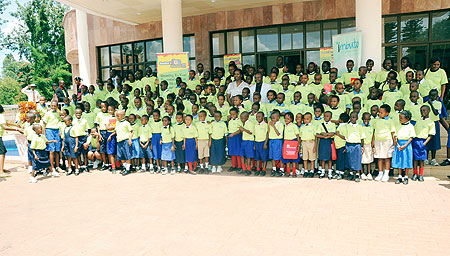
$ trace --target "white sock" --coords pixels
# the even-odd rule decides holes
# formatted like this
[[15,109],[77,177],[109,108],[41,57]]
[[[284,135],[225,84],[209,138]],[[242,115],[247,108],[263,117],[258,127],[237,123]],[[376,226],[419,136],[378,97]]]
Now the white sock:
[[313,173],[314,171],[312,168],[309,172]]
[[154,165],[150,163],[149,168],[152,169],[153,169],[154,166],[152,166]]
[[331,175],[332,173],[332,169],[328,169],[328,175]]
[[31,173],[32,171],[32,166],[28,166],[28,172]]
[[207,161],[205,164],[205,168],[208,168],[209,163]]
[[384,170],[384,175],[389,175],[389,170]]
[[402,178],[401,173],[400,175],[399,173],[398,178]]
[[405,175],[404,178],[408,178],[408,175]]
[[280,171],[283,172],[284,172],[284,168],[280,168]]
[[129,171],[130,169],[130,165],[132,164],[126,163],[123,164],[126,170]]
[[188,166],[189,165],[185,164],[185,168],[183,169],[188,170]]
[[200,168],[203,168],[203,164],[200,164]]
[[145,164],[142,164],[142,167],[140,168],[145,169]]
[[447,158],[447,161],[450,161],[450,158]]
[[272,167],[273,170],[276,171],[276,167]]

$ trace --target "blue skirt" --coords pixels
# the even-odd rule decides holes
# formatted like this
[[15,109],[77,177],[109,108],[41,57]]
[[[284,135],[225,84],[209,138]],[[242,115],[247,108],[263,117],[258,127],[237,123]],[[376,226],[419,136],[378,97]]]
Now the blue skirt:
[[322,138],[319,140],[318,153],[318,160],[328,161],[332,160],[331,154],[332,156],[331,147],[332,139],[330,138]]
[[43,168],[47,168],[51,166],[49,158],[49,152],[45,150],[35,150],[36,155],[38,156],[38,160],[34,159],[34,156],[32,162],[33,170],[37,171],[43,169]]
[[254,145],[254,141],[250,141],[244,140],[241,142],[240,155],[241,156],[247,158],[254,158],[255,156]]
[[132,148],[128,143],[128,138],[117,143],[117,159],[118,161],[122,161],[131,160],[132,158]]
[[79,150],[78,150],[79,152],[84,154],[88,152],[88,150],[85,150],[83,144],[86,143],[87,139],[87,136],[79,136],[78,138],[79,142],[78,144]]
[[[107,152],[105,152],[109,155],[115,155],[117,151],[117,136],[115,135],[113,135],[110,141],[107,141]],[[107,138],[113,133],[111,132],[107,132]]]
[[337,156],[336,165],[336,170],[341,171],[343,171],[350,168],[349,167],[347,156],[347,153],[343,151],[347,148],[345,146],[338,149],[336,149]]
[[[413,150],[410,142],[408,146],[401,151],[399,151],[397,145],[395,147],[393,154],[392,163],[392,167],[395,168],[404,169],[409,168],[413,168]],[[406,144],[408,140],[398,140],[398,145],[402,146]]]
[[27,154],[29,163],[30,162],[32,162],[34,158],[31,147],[29,146],[31,146],[31,142],[29,140],[28,142],[28,147]]
[[219,166],[224,165],[226,161],[225,154],[225,138],[221,138],[223,139],[214,140],[216,139],[211,139],[211,155],[209,160],[211,165],[215,165]]
[[62,144],[61,143],[61,138],[59,134],[59,129],[46,128],[45,131],[47,140],[50,141],[56,140],[58,142],[54,143],[51,143],[47,144],[46,149],[46,151],[54,152],[52,151],[60,152]]
[[240,156],[240,150],[242,139],[242,134],[238,134],[236,135],[228,138],[228,155],[233,156]]
[[[141,149],[139,138],[135,138],[137,139],[132,139],[132,159],[139,159],[143,157],[142,147]],[[127,139],[126,141],[128,141]]]
[[435,128],[436,134],[433,136],[431,138],[428,144],[426,146],[428,151],[429,150],[437,150],[441,149],[440,132],[440,126],[439,121],[435,121]]
[[162,145],[160,144],[161,138],[161,133],[154,133],[152,136],[151,140],[152,150],[153,155],[154,159],[161,159],[162,153]]
[[75,152],[75,147],[76,143],[75,138],[70,136],[66,136],[64,139],[64,153],[63,151],[64,156],[74,158],[78,157],[80,155],[80,151],[79,148],[77,152]]
[[188,138],[190,139],[185,139],[185,161],[189,163],[190,163],[194,162],[198,160],[198,154],[196,149],[196,145],[195,138]]
[[175,141],[176,150],[175,151],[175,157],[176,155],[175,161],[176,163],[183,164],[186,162],[186,158],[185,153],[182,147],[184,143],[184,141]]
[[175,158],[175,152],[173,151],[171,151],[172,145],[173,145],[172,142],[168,142],[170,143],[163,143],[161,146],[162,149],[161,154],[161,160],[166,161],[173,161]]
[[426,160],[427,158],[427,153],[426,146],[424,146],[424,141],[425,143],[426,139],[416,138],[414,138],[411,143],[412,144],[413,152],[413,159],[416,160]]
[[280,160],[282,160],[282,154],[283,140],[281,139],[271,139],[273,140],[269,140],[269,159],[277,161]]
[[149,143],[146,148],[140,147],[142,148],[142,152],[143,154],[142,158],[148,159],[152,159],[153,157],[153,155],[151,147],[151,143]]
[[347,156],[348,163],[350,170],[356,171],[360,171],[361,169],[361,165],[362,161],[361,160],[362,156],[361,145],[360,143],[349,143],[347,142],[345,147]]
[[99,141],[100,145],[100,149],[99,152],[102,153],[102,154],[107,152],[107,131],[105,130],[100,130],[100,135],[102,139],[103,140]]
[[264,141],[262,142],[255,142],[255,160],[260,161],[267,162],[268,160],[268,149],[264,149],[264,146],[265,142]]

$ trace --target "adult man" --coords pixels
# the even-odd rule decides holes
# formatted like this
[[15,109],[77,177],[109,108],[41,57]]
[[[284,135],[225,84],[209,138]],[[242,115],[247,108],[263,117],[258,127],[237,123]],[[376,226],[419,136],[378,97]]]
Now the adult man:
[[204,76],[204,67],[202,63],[198,63],[197,66],[197,72],[196,79],[198,80]]
[[271,85],[263,82],[262,74],[260,73],[256,73],[255,76],[255,85],[251,86],[250,85],[251,95],[255,94],[253,93],[255,92],[259,92],[261,95],[261,102],[266,103],[268,102],[267,97],[267,95],[268,91],[272,89]]
[[65,89],[65,84],[63,80],[60,80],[58,83],[58,87],[55,92],[58,99],[59,104],[60,103],[64,102],[64,98],[67,97],[69,97],[69,94],[66,88]]
[[21,92],[28,96],[28,100],[26,101],[37,103],[41,97],[39,92],[35,90],[35,84],[30,84],[22,89]]

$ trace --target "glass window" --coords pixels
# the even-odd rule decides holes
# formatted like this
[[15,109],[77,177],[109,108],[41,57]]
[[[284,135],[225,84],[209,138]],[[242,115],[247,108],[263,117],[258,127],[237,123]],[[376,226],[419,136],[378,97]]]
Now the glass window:
[[257,50],[260,51],[278,51],[279,47],[278,42],[278,29],[276,28],[265,28],[261,29],[257,29]]
[[315,62],[315,63],[319,63],[320,59],[320,51],[307,51],[306,54],[306,63]]
[[[120,67],[115,67],[110,69],[116,70],[115,71],[115,73],[119,75],[123,78],[124,77],[123,75],[122,68]],[[104,77],[103,79],[106,80],[109,78],[110,74],[108,73],[105,79]]]
[[[441,45],[433,45],[433,48],[431,56],[436,56],[440,57],[441,61],[441,68],[443,68],[446,72],[448,76],[450,73],[450,44],[443,44]],[[447,107],[449,106],[447,105],[446,105]]]
[[193,36],[186,36],[184,37],[183,38],[183,51],[189,53],[188,56],[191,57],[195,57],[195,37]]
[[255,55],[244,55],[246,56],[242,56],[243,65],[247,65],[247,64],[252,66],[254,67],[256,66]]
[[245,53],[253,52],[255,51],[254,38],[254,30],[243,30],[245,31],[241,31],[242,43],[242,52]]
[[303,48],[303,25],[296,25],[294,26],[285,26],[281,27],[281,50],[299,49]]
[[135,63],[139,63],[144,62],[144,43],[142,42],[138,43],[134,43],[134,61]]
[[123,66],[123,73],[124,77],[126,76],[127,78],[129,73],[134,73],[133,66],[134,65],[125,65],[127,66]]
[[101,66],[109,66],[110,64],[109,47],[103,47],[101,48],[100,49],[100,62]]
[[157,53],[161,53],[163,52],[162,47],[162,40],[153,40],[151,41],[147,41],[146,44],[146,60],[149,61],[156,61],[157,59],[156,55]]
[[446,12],[441,12],[433,13],[432,20],[432,40],[449,40],[450,38],[450,12],[448,11]]
[[401,17],[401,42],[423,41],[428,40],[428,14],[420,14],[418,15],[410,15]]
[[190,59],[192,60],[189,60],[190,69],[194,69],[195,71],[196,67],[196,60],[194,59]]
[[109,69],[110,70],[109,68],[105,68],[101,69],[101,77],[103,81],[106,81],[109,77],[110,73]]
[[120,65],[121,63],[121,61],[120,46],[118,45],[114,46],[111,46],[111,65]]
[[398,57],[397,46],[386,46],[385,49],[385,58],[391,58],[393,61],[393,69],[396,70],[397,63]]
[[356,23],[354,19],[350,20],[341,21],[341,33],[344,33],[356,31]]
[[320,28],[320,23],[309,23],[311,24],[306,24],[306,48],[317,48],[321,47]]
[[402,48],[402,57],[408,57],[410,60],[414,68],[420,69],[423,70],[426,66],[427,50],[428,46],[405,46],[403,47]]
[[225,53],[225,38],[224,33],[216,33],[212,35],[212,41],[213,55],[221,55]]
[[221,57],[217,58],[214,58],[213,61],[213,65],[214,69],[216,67],[224,67],[224,65],[223,58]]
[[123,44],[122,47],[122,54],[123,64],[129,64],[133,63],[132,56],[132,45],[130,44]]
[[239,39],[239,31],[234,31],[232,32],[227,32],[227,54],[239,53],[240,52]]
[[398,30],[397,17],[387,17],[389,18],[384,18],[384,35],[385,43],[393,43],[397,42],[397,34]]
[[331,47],[332,45],[332,36],[338,34],[338,29],[337,22],[324,22],[323,25],[323,47]]

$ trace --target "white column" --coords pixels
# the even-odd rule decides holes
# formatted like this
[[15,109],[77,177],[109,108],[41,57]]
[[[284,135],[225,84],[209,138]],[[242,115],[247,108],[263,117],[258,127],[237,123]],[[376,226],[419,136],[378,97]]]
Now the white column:
[[382,43],[382,31],[383,27],[382,12],[382,0],[355,0],[356,4],[356,30],[363,32],[362,33],[362,54],[361,59],[363,66],[368,58],[373,59],[375,64],[373,69],[377,72],[381,70],[383,52]]
[[79,75],[83,80],[81,84],[90,85],[90,71],[89,48],[89,40],[88,31],[87,16],[86,12],[78,9],[76,9],[76,17],[77,39],[78,56],[79,64],[79,69],[80,75]]
[[183,52],[183,43],[182,20],[182,0],[161,0],[162,23],[163,39],[163,47],[165,53],[176,52]]

